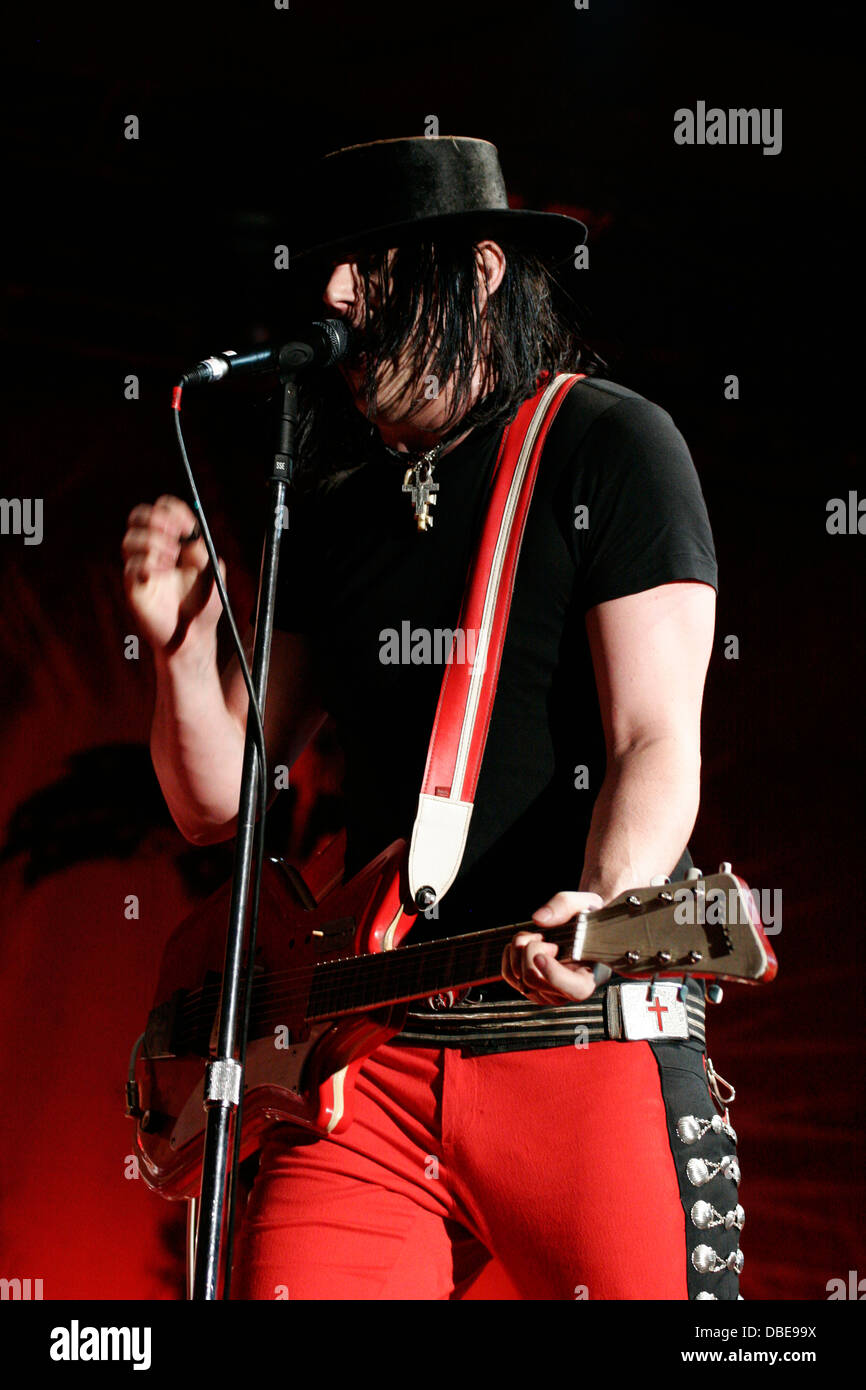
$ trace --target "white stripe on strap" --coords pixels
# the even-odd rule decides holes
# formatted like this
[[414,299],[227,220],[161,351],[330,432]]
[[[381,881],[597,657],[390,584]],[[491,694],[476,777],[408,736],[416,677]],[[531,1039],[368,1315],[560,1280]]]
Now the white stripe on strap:
[[476,649],[480,656],[473,664],[469,694],[459,742],[452,796],[462,788],[480,699],[487,659],[487,651],[498,602],[503,569],[516,511],[523,487],[527,469],[539,431],[547,414],[551,401],[570,374],[562,374],[557,376],[543,394],[530,423],[515,469],[493,558],[484,604],[479,640]]
[[553,401],[566,382],[575,379],[573,374],[559,374],[545,389],[531,418],[514,470],[492,559],[466,704],[460,729],[454,776],[447,797],[421,792],[409,850],[408,867],[409,890],[414,901],[421,887],[431,887],[439,902],[456,878],[464,854],[473,807],[473,801],[461,799],[484,683],[490,639],[500,600],[502,577],[515,517],[535,445]]

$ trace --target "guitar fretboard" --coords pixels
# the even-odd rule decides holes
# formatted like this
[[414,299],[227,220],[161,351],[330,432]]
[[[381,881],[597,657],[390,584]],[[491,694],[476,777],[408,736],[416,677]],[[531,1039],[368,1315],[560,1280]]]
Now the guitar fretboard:
[[[449,938],[403,946],[387,952],[334,959],[289,970],[264,973],[254,981],[249,1036],[263,1037],[279,1025],[301,1017],[310,1023],[433,995],[449,990],[464,989],[501,979],[502,952],[519,929],[538,930],[535,923],[524,922]],[[219,984],[215,981],[191,993],[181,1006],[176,1037],[178,1049],[200,1050],[207,1042],[219,997]],[[570,958],[575,930],[574,923],[545,931],[546,940],[557,943],[564,958]],[[612,906],[593,914],[594,925],[617,917],[617,909]]]

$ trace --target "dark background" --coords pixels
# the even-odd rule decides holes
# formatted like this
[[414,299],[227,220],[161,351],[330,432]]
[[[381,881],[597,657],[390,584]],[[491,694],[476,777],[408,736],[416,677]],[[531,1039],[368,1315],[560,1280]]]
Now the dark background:
[[[178,372],[213,351],[278,335],[291,314],[291,273],[273,269],[273,245],[293,240],[305,163],[342,144],[422,132],[433,114],[442,134],[481,135],[498,145],[514,204],[576,212],[590,224],[591,269],[574,276],[589,335],[611,361],[610,376],[669,409],[692,448],[715,531],[721,579],[717,636],[705,703],[703,805],[691,845],[703,869],[727,858],[754,887],[784,892],[779,980],[764,991],[732,987],[709,1021],[710,1055],[740,1092],[731,1112],[741,1143],[746,1298],[825,1299],[828,1280],[863,1270],[862,1114],[860,849],[862,845],[862,536],[826,534],[827,501],[861,485],[853,431],[859,335],[858,52],[843,6],[754,3],[750,7],[593,0],[585,13],[566,1],[519,6],[292,3],[287,13],[263,1],[217,6],[78,8],[56,23],[40,15],[11,42],[3,86],[11,103],[7,129],[8,448],[2,495],[45,498],[43,544],[1,536],[4,753],[0,1053],[4,1060],[0,1275],[43,1279],[45,1297],[176,1297],[182,1216],[128,1175],[133,1131],[121,1112],[128,1049],[145,1022],[162,942],[193,901],[228,872],[227,850],[190,850],[167,819],[146,758],[153,681],[147,654],[127,661],[119,543],[132,504],[182,487],[167,393]],[[184,417],[202,492],[241,613],[251,603],[271,416],[266,390],[189,399]],[[696,105],[783,107],[783,152],[674,144],[673,112]],[[306,755],[273,830],[295,852],[338,818],[338,776],[327,737]],[[724,400],[724,376],[739,376],[740,400]],[[506,1281],[492,1274],[482,1292],[507,1297]],[[126,115],[139,116],[140,139],[124,139]],[[140,399],[123,398],[127,375],[139,377]],[[139,897],[139,919],[123,916],[127,895]],[[727,636],[739,638],[739,659],[725,659]]]

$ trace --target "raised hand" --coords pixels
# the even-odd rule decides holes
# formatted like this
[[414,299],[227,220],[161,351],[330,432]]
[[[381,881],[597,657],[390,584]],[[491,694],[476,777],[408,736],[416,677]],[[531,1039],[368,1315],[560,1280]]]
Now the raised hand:
[[[213,649],[215,631],[222,609],[203,539],[190,540],[196,527],[196,517],[186,502],[166,494],[158,498],[153,505],[139,503],[130,514],[122,546],[125,559],[124,582],[128,604],[136,618],[142,635],[158,653],[173,654],[185,643],[209,651]],[[224,578],[225,565],[219,561]]]

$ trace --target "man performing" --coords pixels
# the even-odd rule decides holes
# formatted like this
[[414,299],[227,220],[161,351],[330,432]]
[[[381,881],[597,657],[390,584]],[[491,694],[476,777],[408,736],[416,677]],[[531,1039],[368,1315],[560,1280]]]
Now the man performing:
[[[617,1026],[626,991],[649,987],[561,961],[543,932],[660,876],[685,877],[699,800],[701,701],[713,636],[716,572],[712,538],[698,480],[684,440],[663,409],[607,379],[565,310],[555,271],[585,238],[583,224],[564,216],[509,209],[496,151],[487,141],[426,136],[352,147],[327,157],[317,203],[323,229],[305,250],[306,274],[319,277],[326,311],[358,332],[350,359],[305,388],[299,471],[281,567],[266,724],[269,763],[290,765],[330,714],[346,760],[347,879],[413,826],[444,668],[435,634],[454,633],[505,427],[557,372],[576,374],[546,437],[522,544],[492,716],[462,862],[448,894],[414,925],[411,941],[534,919],[538,931],[516,933],[502,960],[502,983],[411,1007],[404,1030],[365,1061],[357,1080],[356,1119],[345,1132],[321,1139],[280,1124],[269,1130],[245,1215],[232,1296],[251,1299],[458,1299],[494,1254],[525,1299],[736,1299],[741,1265],[735,1141],[704,1046],[705,988],[689,980],[686,1031],[673,1032],[659,1000],[630,1036]],[[190,508],[176,497],[134,508],[124,542],[128,601],[154,652],[158,690],[152,737],[153,761],[176,824],[200,845],[232,836],[237,812],[248,696],[235,660],[219,676],[215,634],[221,608]]]

